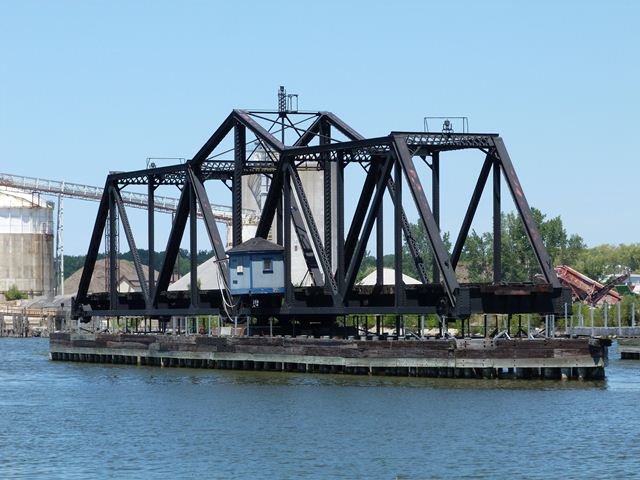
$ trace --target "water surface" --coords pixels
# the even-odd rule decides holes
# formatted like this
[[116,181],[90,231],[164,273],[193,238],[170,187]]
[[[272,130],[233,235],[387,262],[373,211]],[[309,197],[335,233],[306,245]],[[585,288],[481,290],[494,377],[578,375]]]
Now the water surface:
[[437,379],[179,369],[56,362],[48,361],[48,340],[0,338],[0,478],[263,478],[267,479],[334,478],[414,479],[433,478],[580,478],[592,477],[629,478],[640,476],[640,361],[621,361],[613,347],[605,381],[595,382],[532,380]]

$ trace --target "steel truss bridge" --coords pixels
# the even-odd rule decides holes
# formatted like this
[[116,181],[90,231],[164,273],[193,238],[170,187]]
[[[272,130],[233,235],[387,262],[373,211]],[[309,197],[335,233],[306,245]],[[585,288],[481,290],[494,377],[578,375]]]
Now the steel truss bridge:
[[[142,316],[163,319],[173,316],[228,315],[223,290],[199,290],[197,278],[197,212],[201,210],[206,231],[220,269],[221,278],[228,284],[225,251],[205,185],[208,181],[226,185],[232,191],[232,245],[242,244],[242,175],[263,174],[270,178],[270,186],[257,227],[256,237],[266,238],[274,230],[276,242],[284,246],[285,264],[285,295],[238,296],[232,315],[255,317],[259,324],[273,317],[285,322],[331,324],[340,316],[364,314],[437,314],[464,319],[473,313],[562,313],[563,305],[571,301],[569,290],[563,289],[553,268],[503,140],[498,134],[394,132],[382,137],[365,138],[331,112],[294,112],[281,108],[277,111],[233,110],[190,161],[180,164],[108,175],[103,190],[81,280],[74,304],[74,314],[86,322],[93,316]],[[137,243],[125,210],[124,189],[132,185],[142,185],[148,188],[148,251],[154,255],[155,189],[160,185],[174,185],[182,189],[159,275],[146,278],[137,251]],[[477,150],[484,160],[452,252],[447,252],[439,230],[440,208],[439,181],[442,155],[453,150]],[[508,187],[542,273],[540,283],[504,283],[501,274],[501,177]],[[481,284],[460,284],[455,272],[484,188],[492,178],[493,220],[493,282]],[[118,293],[116,275],[112,275],[107,292],[87,294],[105,228],[115,232],[120,222],[133,257],[142,292]],[[320,231],[299,173],[301,169],[315,169],[323,174],[324,236]],[[191,252],[190,291],[168,292],[169,281],[187,225]],[[395,285],[383,285],[383,198],[391,198]],[[402,189],[407,187],[426,232],[433,260],[427,265],[411,232],[402,201]],[[291,283],[291,244],[294,233],[298,238],[313,285],[299,288]],[[377,285],[356,286],[356,277],[375,229]],[[345,170],[362,167],[367,173],[361,185],[348,184],[349,191],[360,191],[350,224],[345,219]],[[402,280],[403,236],[419,275],[420,285],[405,285]],[[428,164],[432,174],[430,202],[414,162],[415,158]],[[110,270],[116,272],[115,245],[108,246]],[[233,145],[230,149],[217,153],[224,141]],[[258,158],[253,154],[258,147],[266,153]]]

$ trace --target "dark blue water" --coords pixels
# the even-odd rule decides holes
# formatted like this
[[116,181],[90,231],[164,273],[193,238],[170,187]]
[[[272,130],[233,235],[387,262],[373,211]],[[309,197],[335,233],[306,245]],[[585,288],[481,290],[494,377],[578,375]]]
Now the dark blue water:
[[429,478],[628,478],[640,476],[640,362],[621,361],[613,348],[606,382],[421,379],[177,369],[54,362],[48,361],[46,339],[0,339],[0,478],[267,478],[271,479],[332,478],[418,479]]

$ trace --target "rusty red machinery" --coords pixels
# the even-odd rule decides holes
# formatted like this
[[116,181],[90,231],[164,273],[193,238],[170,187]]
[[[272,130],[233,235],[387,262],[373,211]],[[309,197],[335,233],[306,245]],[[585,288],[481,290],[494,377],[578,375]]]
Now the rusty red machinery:
[[563,286],[570,288],[572,292],[573,299],[577,301],[581,301],[594,306],[605,302],[609,304],[616,304],[622,300],[622,296],[614,290],[615,286],[621,283],[629,277],[628,273],[622,274],[613,278],[605,284],[596,281],[576,270],[566,265],[555,266],[555,271]]

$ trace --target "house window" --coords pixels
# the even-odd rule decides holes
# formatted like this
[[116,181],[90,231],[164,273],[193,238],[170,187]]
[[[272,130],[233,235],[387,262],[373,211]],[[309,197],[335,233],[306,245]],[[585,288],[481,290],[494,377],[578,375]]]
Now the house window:
[[266,258],[264,259],[263,260],[263,273],[272,273],[273,271],[273,263],[271,258]]
[[242,264],[238,264],[236,267],[236,271],[237,275],[242,275],[244,271],[243,266]]

